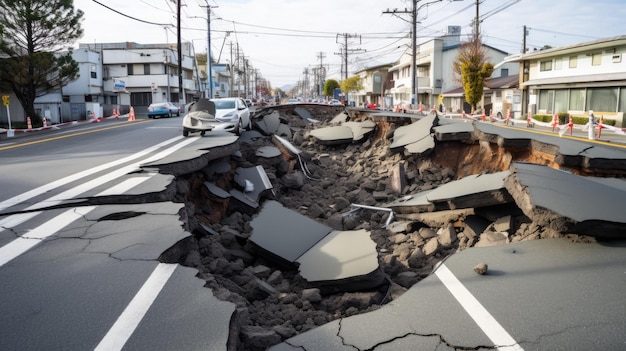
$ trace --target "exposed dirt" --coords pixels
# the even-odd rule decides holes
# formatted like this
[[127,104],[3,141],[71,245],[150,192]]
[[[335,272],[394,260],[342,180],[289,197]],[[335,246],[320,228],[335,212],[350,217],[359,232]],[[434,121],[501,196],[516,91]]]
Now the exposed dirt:
[[[255,151],[262,146],[273,145],[270,137],[264,136],[249,144],[240,143],[241,156],[228,159],[231,169],[225,173],[217,173],[206,170],[177,178],[178,200],[185,202],[185,212],[180,215],[194,236],[164,255],[163,260],[174,261],[198,269],[199,275],[218,298],[236,303],[237,308],[231,327],[229,350],[263,350],[290,337],[337,319],[374,310],[396,298],[413,285],[430,274],[435,264],[454,252],[485,242],[478,233],[470,232],[464,222],[468,217],[467,213],[451,220],[440,228],[431,228],[417,221],[407,224],[405,230],[392,233],[382,227],[386,219],[386,213],[364,210],[352,216],[342,217],[352,203],[378,206],[402,196],[391,189],[390,176],[394,165],[403,164],[408,182],[401,194],[412,194],[471,174],[490,173],[508,169],[512,161],[521,160],[554,166],[554,160],[549,154],[522,148],[504,148],[488,142],[448,142],[438,145],[429,158],[391,153],[388,147],[393,131],[401,124],[377,122],[377,130],[363,143],[329,147],[317,144],[307,133],[314,125],[292,124],[293,144],[308,155],[308,168],[317,180],[306,180],[300,185],[287,179],[299,172],[297,163],[287,155],[278,160],[268,160],[256,156]],[[256,166],[262,165],[274,187],[274,199],[291,209],[334,228],[344,230],[367,229],[377,246],[381,268],[389,277],[389,282],[372,291],[358,291],[327,294],[309,285],[298,274],[297,268],[281,265],[262,257],[246,239],[253,233],[250,223],[255,213],[230,201],[212,196],[203,184],[208,181],[228,190],[236,186],[233,181],[235,168]],[[496,238],[501,243],[561,236],[561,234],[534,224],[513,205],[499,210],[504,214],[511,214],[511,224],[504,236]],[[436,232],[448,230],[450,243],[432,245]],[[471,216],[492,224],[496,219],[468,212]],[[312,117],[328,120],[328,115]],[[572,236],[573,241],[588,240]],[[291,120],[299,117],[287,116]]]

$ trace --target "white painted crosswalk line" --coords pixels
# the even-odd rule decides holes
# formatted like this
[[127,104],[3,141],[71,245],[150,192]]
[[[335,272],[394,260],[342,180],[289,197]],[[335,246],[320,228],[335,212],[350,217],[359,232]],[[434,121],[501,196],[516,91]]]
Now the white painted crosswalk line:
[[163,288],[173,273],[177,266],[176,264],[168,264],[160,263],[134,297],[95,349],[97,351],[112,351],[121,350],[135,330],[160,292]]
[[452,294],[470,316],[499,350],[505,351],[523,351],[523,349],[508,333],[498,322],[480,303],[471,293],[443,263],[436,269],[435,274]]

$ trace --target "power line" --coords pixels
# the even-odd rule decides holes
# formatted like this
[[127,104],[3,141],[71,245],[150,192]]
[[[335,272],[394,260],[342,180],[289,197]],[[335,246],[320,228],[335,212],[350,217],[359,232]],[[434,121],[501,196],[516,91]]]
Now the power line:
[[129,15],[123,13],[110,7],[99,2],[95,0],[91,0],[94,2],[114,12],[123,16],[131,19],[137,21],[148,24],[156,25],[161,26],[173,26],[172,24],[166,23],[168,24],[163,23],[159,23],[153,22],[148,21],[133,17]]

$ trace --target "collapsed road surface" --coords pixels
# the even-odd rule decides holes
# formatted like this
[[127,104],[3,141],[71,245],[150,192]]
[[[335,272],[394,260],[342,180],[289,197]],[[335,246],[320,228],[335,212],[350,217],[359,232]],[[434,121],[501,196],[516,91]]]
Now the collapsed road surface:
[[[175,153],[142,164],[138,170],[128,171],[123,182],[150,174],[160,180],[116,194],[98,194],[70,204],[81,220],[63,230],[42,252],[48,256],[25,254],[0,268],[0,274],[12,281],[36,268],[39,285],[55,293],[28,311],[16,313],[10,306],[31,304],[37,293],[24,294],[31,281],[4,290],[2,312],[11,312],[2,329],[12,331],[16,320],[29,324],[54,323],[58,314],[84,337],[40,337],[50,348],[89,349],[99,334],[100,349],[372,350],[425,349],[616,349],[624,343],[623,271],[626,263],[620,202],[624,194],[624,149],[592,145],[576,140],[537,136],[515,130],[498,130],[487,124],[456,123],[431,115],[413,119],[406,116],[319,111],[311,106],[288,110],[263,110],[255,117],[255,130],[235,140],[214,135],[202,138]],[[91,325],[75,325],[87,309],[100,309],[112,304],[103,295],[130,300],[145,290],[127,278],[116,288],[100,283],[122,263],[125,276],[145,275],[166,286],[126,339],[118,337],[129,325],[113,323],[126,313],[113,308]],[[55,271],[69,264],[75,274],[65,276],[62,285],[86,289],[84,300],[64,301]],[[25,349],[22,336],[4,339],[2,348]],[[483,262],[489,268],[479,276],[472,268]],[[197,280],[188,269],[172,263],[197,268]],[[173,272],[177,283],[162,283]],[[50,335],[65,335],[60,329],[51,328]],[[128,261],[139,267],[129,270]]]

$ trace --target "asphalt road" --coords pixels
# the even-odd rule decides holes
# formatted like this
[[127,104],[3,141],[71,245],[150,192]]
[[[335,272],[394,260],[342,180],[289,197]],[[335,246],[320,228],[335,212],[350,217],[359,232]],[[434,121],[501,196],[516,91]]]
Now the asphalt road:
[[[160,254],[189,235],[182,228],[178,213],[182,204],[157,202],[134,205],[115,204],[91,206],[76,202],[87,197],[160,192],[174,177],[143,170],[141,164],[195,157],[199,151],[233,143],[233,136],[182,138],[179,118],[145,121],[108,121],[74,126],[0,141],[0,296],[0,350],[225,350],[234,305],[217,300],[192,269],[158,262]],[[437,270],[398,299],[376,311],[332,322],[275,346],[272,350],[437,350],[498,348],[504,350],[623,350],[626,346],[626,242],[574,244],[564,240],[541,240],[488,248],[472,248],[449,257]],[[481,261],[490,265],[488,275],[477,276],[471,268]]]

